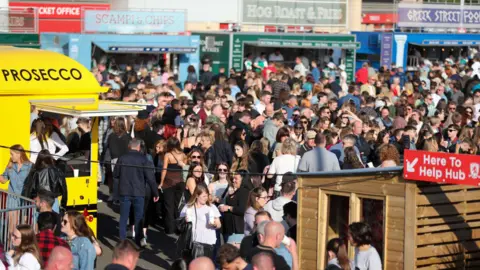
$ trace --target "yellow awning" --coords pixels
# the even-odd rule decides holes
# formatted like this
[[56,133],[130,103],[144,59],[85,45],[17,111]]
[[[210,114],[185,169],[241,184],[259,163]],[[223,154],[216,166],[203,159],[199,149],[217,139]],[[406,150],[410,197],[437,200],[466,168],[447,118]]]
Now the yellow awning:
[[114,103],[106,101],[100,101],[97,103],[92,99],[73,99],[69,100],[36,101],[30,102],[40,111],[48,112],[76,117],[91,117],[116,116],[137,115],[139,111],[144,110],[145,106],[138,105],[124,104],[117,102]]
[[89,70],[79,63],[72,59],[64,55],[54,52],[44,50],[24,48],[19,48],[4,46],[0,46],[0,95],[43,95],[66,94],[89,94],[106,92],[107,89],[100,87],[95,77]]

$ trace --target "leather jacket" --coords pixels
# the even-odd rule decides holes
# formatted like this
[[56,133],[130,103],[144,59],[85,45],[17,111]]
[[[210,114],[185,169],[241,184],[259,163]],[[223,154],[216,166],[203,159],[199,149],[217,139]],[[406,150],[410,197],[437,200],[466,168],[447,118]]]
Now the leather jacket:
[[67,187],[65,175],[56,167],[48,167],[38,171],[34,169],[30,172],[29,176],[26,181],[22,195],[29,198],[35,198],[38,191],[43,190],[51,192],[55,198],[62,195],[62,200],[60,205],[64,208],[66,207],[68,199]]

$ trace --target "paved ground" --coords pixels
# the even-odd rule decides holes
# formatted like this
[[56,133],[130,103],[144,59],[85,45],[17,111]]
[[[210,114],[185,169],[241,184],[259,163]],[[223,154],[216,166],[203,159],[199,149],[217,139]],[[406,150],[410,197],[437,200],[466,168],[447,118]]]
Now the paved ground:
[[[113,249],[115,245],[119,240],[118,221],[119,223],[119,207],[112,204],[106,204],[107,198],[108,188],[103,185],[99,187],[99,199],[104,201],[98,204],[98,227],[97,229],[99,242],[101,243],[103,250],[103,255],[97,259],[97,268],[95,269],[103,270],[111,261]],[[175,249],[176,251],[175,239],[167,236],[160,227],[156,227],[154,228],[150,228],[147,234],[150,246],[142,252],[136,269],[149,269],[168,269],[173,260],[175,260]]]

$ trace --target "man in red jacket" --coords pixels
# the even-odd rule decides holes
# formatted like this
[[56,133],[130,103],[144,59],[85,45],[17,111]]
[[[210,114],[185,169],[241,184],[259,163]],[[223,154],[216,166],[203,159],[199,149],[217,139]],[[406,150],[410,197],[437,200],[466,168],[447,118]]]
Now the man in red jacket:
[[362,85],[367,83],[368,81],[368,63],[364,62],[366,63],[363,63],[362,68],[361,68],[357,71],[355,76],[356,78],[356,83]]

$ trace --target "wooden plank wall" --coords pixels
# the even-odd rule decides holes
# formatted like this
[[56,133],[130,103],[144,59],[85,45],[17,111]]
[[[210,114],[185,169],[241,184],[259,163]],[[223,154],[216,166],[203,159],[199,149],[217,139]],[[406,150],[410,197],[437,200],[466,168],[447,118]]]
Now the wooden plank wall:
[[318,213],[319,205],[319,189],[299,189],[298,198],[298,209],[303,209],[298,213],[297,222],[297,228],[300,228],[297,232],[297,240],[298,250],[300,251],[299,255],[300,269],[317,269],[317,260],[318,244],[317,240],[318,234],[319,217]]
[[417,232],[416,241],[415,263],[417,269],[480,269],[480,188],[471,187],[456,185],[442,185],[434,183],[422,183],[418,182],[416,190],[416,216],[417,214],[416,227]]
[[[407,202],[405,198],[406,191],[408,185],[400,177],[358,176],[345,177],[331,178],[302,177],[299,181],[299,192],[298,201],[299,205],[297,235],[300,265],[300,269],[311,270],[323,269],[325,265],[325,248],[327,241],[326,237],[327,227],[327,194],[341,193],[351,197],[350,210],[360,212],[359,201],[362,196],[372,196],[383,198],[385,202],[384,210],[385,222],[385,248],[384,269],[404,270],[404,259],[414,246],[409,248],[404,245],[405,237],[405,232],[408,228],[405,217]],[[360,221],[360,213],[351,214],[351,222]],[[414,211],[416,205],[412,205],[409,211]],[[411,235],[415,235],[413,226],[411,228]]]

